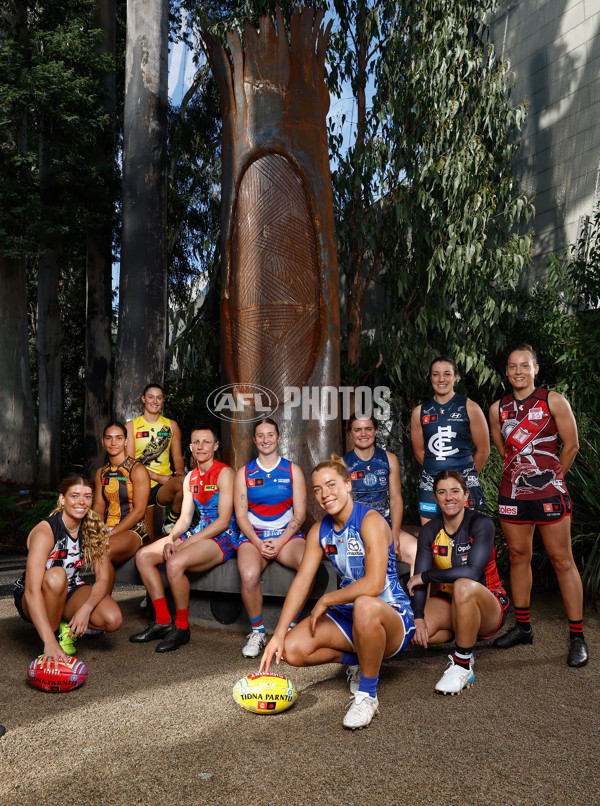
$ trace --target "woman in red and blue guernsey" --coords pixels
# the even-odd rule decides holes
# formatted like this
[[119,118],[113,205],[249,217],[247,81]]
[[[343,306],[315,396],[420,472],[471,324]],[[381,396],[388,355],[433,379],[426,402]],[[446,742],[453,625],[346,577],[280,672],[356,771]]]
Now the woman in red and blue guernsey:
[[238,546],[238,564],[241,580],[241,594],[252,628],[242,652],[244,657],[256,658],[266,642],[262,610],[263,604],[260,577],[267,565],[274,560],[285,566],[298,570],[304,553],[305,537],[300,530],[306,515],[306,485],[302,471],[297,465],[278,455],[279,430],[275,421],[266,417],[254,426],[254,440],[258,453],[258,458],[250,462],[236,473],[234,496],[236,519],[241,533]]
[[[512,391],[493,404],[490,410],[491,433],[495,444],[504,461],[498,501],[499,518],[509,547],[511,591],[515,607],[516,625],[494,642],[496,647],[509,648],[519,644],[532,644],[533,636],[529,614],[532,580],[531,565],[533,533],[537,524],[547,553],[556,573],[569,622],[570,642],[567,664],[575,667],[584,666],[588,660],[588,650],[583,633],[583,593],[580,575],[572,555],[571,538],[571,502],[564,479],[575,458],[579,447],[576,422],[569,404],[561,394],[537,387],[535,381],[539,368],[534,350],[527,344],[512,351],[507,360],[506,373]],[[562,441],[562,449],[558,455],[558,439]]]
[[[160,653],[176,650],[191,639],[188,621],[190,586],[186,571],[202,572],[223,563],[234,556],[238,532],[233,511],[233,493],[234,471],[214,457],[218,447],[217,433],[212,426],[202,425],[192,431],[190,447],[196,466],[185,478],[182,511],[170,534],[140,550],[136,556],[136,564],[155,610],[155,619],[141,632],[130,636],[130,642],[142,643],[161,638],[155,650]],[[176,609],[176,618],[172,621],[166,602],[164,585],[157,566],[165,562],[167,574]],[[199,524],[188,532],[195,510],[199,513]]]

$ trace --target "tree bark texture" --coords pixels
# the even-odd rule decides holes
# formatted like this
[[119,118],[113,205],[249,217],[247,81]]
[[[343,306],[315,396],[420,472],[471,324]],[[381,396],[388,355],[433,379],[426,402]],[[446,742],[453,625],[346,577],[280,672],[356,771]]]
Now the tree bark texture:
[[[110,224],[112,200],[106,185],[101,203],[106,215],[106,226],[99,225],[88,233],[86,263],[86,366],[84,428],[84,473],[91,478],[96,468],[102,464],[104,455],[101,439],[104,427],[110,421],[112,385],[111,356],[112,284],[112,228]],[[95,25],[103,32],[103,40],[96,51],[100,54],[114,54],[116,38],[116,0],[97,0]],[[99,139],[96,145],[95,161],[99,170],[107,172],[115,157],[115,136],[112,130],[110,134]],[[116,108],[115,72],[105,73],[103,107],[113,120]]]
[[61,458],[62,436],[61,429],[62,407],[62,378],[61,365],[62,333],[58,297],[60,278],[60,264],[62,256],[62,234],[53,225],[51,210],[52,203],[57,201],[60,193],[51,165],[56,163],[53,126],[46,117],[42,123],[40,135],[40,195],[45,216],[42,222],[43,232],[40,239],[40,250],[38,262],[38,292],[36,349],[38,361],[39,398],[38,421],[38,441],[39,457],[38,486],[44,489],[50,489],[57,486],[61,477]]
[[140,393],[148,382],[163,382],[166,347],[167,285],[167,188],[166,165],[168,0],[128,0],[123,160],[123,198],[121,264],[119,288],[119,319],[116,352],[113,410],[118,419],[129,419],[138,413]]
[[[0,431],[3,441],[3,448],[0,454],[0,481],[26,487],[34,486],[37,475],[37,450],[29,358],[27,297],[26,290],[26,268],[24,255],[19,252],[23,224],[21,215],[15,217],[0,249],[0,355],[2,359],[2,371],[0,375]],[[26,37],[27,11],[25,3],[10,2],[4,4],[0,10],[5,31],[16,39]],[[26,149],[27,110],[23,108],[14,108],[10,119],[14,122],[12,135],[14,151],[24,154]],[[16,179],[3,176],[4,182]]]
[[[244,27],[244,48],[236,30],[227,35],[232,62],[214,35],[203,34],[221,96],[223,122],[222,173],[222,289],[221,312],[222,358],[226,382],[243,391],[252,383],[268,387],[283,404],[286,387],[339,386],[339,314],[337,257],[334,242],[333,207],[325,121],[330,99],[324,80],[324,57],[331,24],[325,30],[321,26],[323,14],[308,8],[293,14],[289,41],[281,11],[277,9],[277,31],[270,16],[261,16],[258,33],[248,21]],[[274,416],[281,430],[280,452],[300,464],[306,475],[315,464],[340,447],[339,421],[325,420],[321,414],[303,420],[301,407],[291,409],[290,416],[284,418],[282,406]],[[238,468],[251,458],[254,410],[233,421],[223,438],[230,463]]]

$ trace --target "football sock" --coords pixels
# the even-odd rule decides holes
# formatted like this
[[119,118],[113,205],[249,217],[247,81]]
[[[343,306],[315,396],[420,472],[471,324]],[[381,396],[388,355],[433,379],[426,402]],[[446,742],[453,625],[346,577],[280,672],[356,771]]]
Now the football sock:
[[155,620],[157,624],[166,625],[171,621],[171,616],[167,604],[166,596],[152,601],[155,612]]
[[583,620],[581,619],[576,621],[569,620],[569,624],[570,638],[578,637],[579,638],[584,639],[583,628]]
[[359,691],[368,693],[372,698],[376,697],[376,690],[378,682],[379,674],[371,678],[367,678],[361,672],[360,677]]
[[296,626],[300,619],[301,618],[302,610],[299,610],[292,621],[290,625],[290,629]]
[[515,614],[516,626],[525,631],[531,631],[530,615],[530,611],[529,606],[524,608],[520,608],[515,606]]
[[359,665],[358,657],[356,653],[343,652],[342,657],[339,664],[346,665]]
[[264,633],[265,629],[263,621],[263,616],[262,611],[259,616],[255,618],[249,617],[250,622],[252,631],[255,631]]
[[181,609],[181,610],[177,609],[176,610],[175,626],[182,630],[188,629],[188,614],[189,608]]
[[166,517],[166,522],[171,523],[176,523],[176,522],[180,516],[180,513],[178,513],[174,512],[172,508]]
[[467,648],[460,647],[458,644],[456,644],[454,654],[454,663],[466,669],[469,669],[472,657],[473,651],[473,647]]

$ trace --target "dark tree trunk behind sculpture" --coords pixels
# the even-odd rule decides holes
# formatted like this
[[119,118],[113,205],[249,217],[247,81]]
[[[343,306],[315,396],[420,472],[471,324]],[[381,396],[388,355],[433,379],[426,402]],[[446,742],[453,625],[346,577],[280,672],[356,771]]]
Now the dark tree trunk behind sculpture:
[[119,320],[115,366],[115,381],[113,409],[118,418],[128,419],[139,413],[139,400],[143,387],[149,382],[162,382],[165,361],[167,300],[166,159],[168,12],[168,0],[129,0],[127,11],[127,45],[123,164],[123,192],[121,268],[119,286]]
[[[106,184],[104,194],[98,201],[104,212],[100,222],[88,233],[86,263],[86,370],[84,424],[84,471],[91,478],[95,470],[102,463],[104,453],[101,442],[103,429],[110,418],[112,385],[111,362],[112,268],[112,201]],[[116,31],[116,0],[96,0],[96,25],[103,33],[103,40],[96,50],[100,54],[114,54]],[[102,137],[97,142],[95,156],[97,169],[107,174],[114,159],[115,143],[114,131]],[[115,79],[114,72],[108,72],[104,78],[104,93],[103,104],[112,121],[116,106]]]
[[[269,15],[260,18],[259,33],[247,22],[244,28],[244,49],[237,31],[227,34],[233,65],[218,41],[211,34],[204,35],[221,95],[223,120],[222,235],[222,293],[221,314],[222,356],[225,380],[243,392],[252,383],[270,388],[283,404],[286,387],[339,387],[339,317],[337,256],[335,250],[332,197],[325,120],[330,101],[324,81],[324,59],[329,30],[321,28],[322,14],[306,8],[293,14],[289,41],[280,9],[277,13],[277,31]],[[300,406],[284,415],[282,407],[275,414],[282,436],[279,452],[300,464],[306,475],[314,464],[340,448],[339,420],[326,420],[318,410],[305,420]],[[253,422],[258,413],[253,410],[233,421],[224,439],[229,461],[237,469],[251,458]]]

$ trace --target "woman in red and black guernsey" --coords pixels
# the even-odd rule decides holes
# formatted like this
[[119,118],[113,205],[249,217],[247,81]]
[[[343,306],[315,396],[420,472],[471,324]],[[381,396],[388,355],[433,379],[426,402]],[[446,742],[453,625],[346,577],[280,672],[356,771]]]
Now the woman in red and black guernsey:
[[[509,547],[511,591],[515,607],[516,625],[494,642],[496,647],[509,648],[518,644],[532,644],[533,636],[529,614],[532,579],[531,565],[533,532],[538,525],[545,548],[555,570],[569,621],[570,645],[567,662],[571,666],[584,666],[588,660],[588,650],[584,639],[582,622],[583,594],[581,579],[573,558],[571,544],[571,502],[564,479],[578,451],[577,426],[569,404],[561,394],[536,387],[535,381],[539,369],[535,352],[528,344],[512,351],[507,360],[506,374],[513,391],[493,404],[490,410],[491,434],[497,449],[505,457],[498,501],[499,518]],[[558,438],[564,446],[558,456]]]
[[[136,556],[136,565],[154,608],[155,618],[143,631],[130,636],[129,640],[134,643],[144,643],[162,638],[155,651],[161,653],[177,650],[191,639],[188,620],[190,585],[186,572],[201,572],[223,563],[235,555],[238,531],[233,513],[233,494],[234,472],[230,467],[217,459],[218,439],[216,431],[209,425],[201,425],[192,430],[190,449],[196,466],[184,478],[182,511],[169,535],[141,549]],[[163,581],[158,568],[164,562],[176,610],[174,622],[167,605]],[[189,531],[195,511],[199,517],[198,525]]]
[[[497,571],[494,546],[495,530],[492,520],[480,512],[466,508],[470,492],[463,475],[456,470],[446,469],[437,474],[433,483],[433,495],[441,514],[428,522],[421,528],[418,539],[414,576],[408,581],[408,592],[414,598],[412,603],[416,632],[411,642],[423,646],[447,642],[454,636],[456,642],[454,654],[444,674],[435,687],[435,691],[442,694],[459,694],[463,688],[470,688],[475,678],[473,671],[473,648],[476,641],[491,637],[502,626],[509,601]],[[441,589],[426,599],[428,583],[440,583]]]

